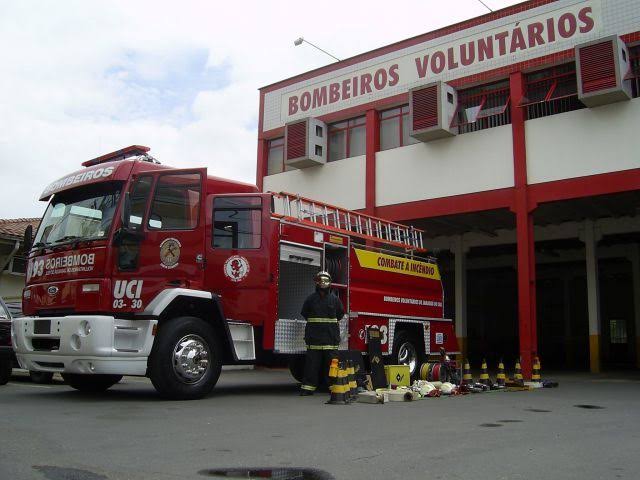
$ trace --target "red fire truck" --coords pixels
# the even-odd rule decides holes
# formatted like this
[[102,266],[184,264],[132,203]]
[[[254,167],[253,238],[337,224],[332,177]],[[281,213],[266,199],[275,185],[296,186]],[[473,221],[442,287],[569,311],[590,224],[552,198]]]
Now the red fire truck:
[[143,146],[132,146],[83,163],[83,168],[50,184],[40,197],[49,202],[30,251],[23,307],[26,316],[13,322],[14,347],[21,366],[29,370],[61,373],[69,385],[83,391],[104,391],[126,375],[148,376],[159,393],[165,397],[185,399],[205,396],[215,386],[223,365],[281,363],[287,355],[293,375],[299,379],[304,359],[304,320],[299,312],[305,297],[314,290],[313,276],[321,269],[331,272],[333,287],[348,311],[341,321],[341,349],[366,352],[365,329],[370,325],[380,329],[382,348],[391,363],[407,363],[415,373],[420,362],[443,347],[454,354],[458,348],[451,321],[443,318],[443,292],[437,263],[424,255],[422,231],[287,193],[262,193],[253,185],[208,176],[205,168],[176,169],[159,164]]

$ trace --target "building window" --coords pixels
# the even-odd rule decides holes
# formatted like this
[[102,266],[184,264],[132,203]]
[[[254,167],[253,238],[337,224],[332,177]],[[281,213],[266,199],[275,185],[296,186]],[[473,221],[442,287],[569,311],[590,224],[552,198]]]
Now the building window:
[[364,155],[366,147],[366,118],[363,116],[341,122],[336,123],[329,125],[329,136],[328,140],[329,144],[329,157],[328,161],[334,161],[356,156]]
[[261,242],[261,231],[262,199],[258,197],[217,197],[214,202],[214,227],[213,244],[214,248],[233,249],[253,249],[260,248]]
[[383,111],[379,113],[380,125],[380,150],[386,150],[421,142],[410,136],[411,126],[409,115],[409,105],[403,105],[403,106]]
[[632,95],[634,99],[640,97],[640,45],[638,45],[629,48],[631,70],[630,68],[630,78],[632,89]]
[[268,140],[267,174],[267,175],[271,175],[284,172],[284,137],[280,137],[272,140]]
[[148,226],[153,229],[170,230],[183,230],[192,229],[197,226],[199,213],[201,176],[197,173],[188,173],[186,174],[166,174],[159,177],[155,191],[154,198],[148,221]]
[[575,66],[573,62],[528,74],[525,79],[525,97],[521,106],[526,109],[526,114],[528,120],[576,110],[584,108],[583,104],[578,100],[577,89],[577,82]]
[[496,83],[475,87],[458,92],[458,104],[451,127],[458,127],[458,133],[462,134],[509,124],[511,123],[509,106],[510,99],[509,81],[505,80]]

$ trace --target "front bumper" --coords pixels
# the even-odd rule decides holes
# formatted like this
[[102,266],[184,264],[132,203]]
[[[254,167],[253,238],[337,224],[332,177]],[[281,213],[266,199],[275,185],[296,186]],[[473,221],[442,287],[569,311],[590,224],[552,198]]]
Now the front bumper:
[[153,332],[158,320],[125,320],[109,316],[91,315],[78,315],[61,317],[24,317],[12,320],[12,335],[17,359],[21,367],[29,370],[66,373],[90,374],[146,375],[147,362],[153,343]]

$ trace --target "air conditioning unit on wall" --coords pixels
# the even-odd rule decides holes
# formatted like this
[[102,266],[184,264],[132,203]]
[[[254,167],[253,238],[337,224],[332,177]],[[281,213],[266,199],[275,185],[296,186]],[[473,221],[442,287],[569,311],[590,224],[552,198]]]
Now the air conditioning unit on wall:
[[325,164],[327,160],[327,128],[326,124],[312,117],[290,123],[285,126],[285,165],[291,167],[300,169]]
[[410,136],[424,142],[455,135],[457,134],[457,128],[451,128],[457,105],[457,94],[454,88],[445,83],[439,81],[434,83],[412,89],[409,96],[411,127]]
[[576,46],[576,65],[579,100],[588,107],[593,107],[625,100],[632,99],[631,87],[630,83],[624,80],[630,69],[629,52],[624,42],[617,36],[611,36]]

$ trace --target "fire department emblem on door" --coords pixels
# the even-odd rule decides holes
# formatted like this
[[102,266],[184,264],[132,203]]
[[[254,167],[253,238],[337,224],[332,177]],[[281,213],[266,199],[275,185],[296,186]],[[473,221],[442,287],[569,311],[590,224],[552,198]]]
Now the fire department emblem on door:
[[225,276],[233,282],[239,282],[243,280],[248,274],[250,270],[249,263],[247,259],[239,255],[235,255],[228,258],[225,262],[223,268]]
[[166,238],[160,245],[160,256],[161,266],[168,269],[171,269],[177,266],[179,261],[181,244],[177,239],[173,238]]

